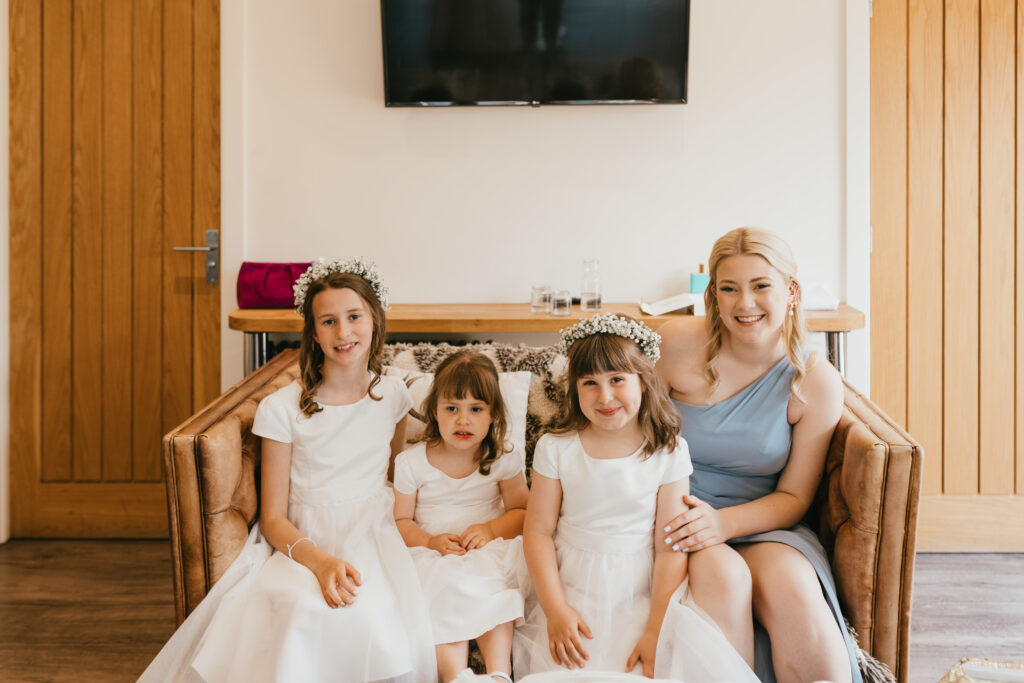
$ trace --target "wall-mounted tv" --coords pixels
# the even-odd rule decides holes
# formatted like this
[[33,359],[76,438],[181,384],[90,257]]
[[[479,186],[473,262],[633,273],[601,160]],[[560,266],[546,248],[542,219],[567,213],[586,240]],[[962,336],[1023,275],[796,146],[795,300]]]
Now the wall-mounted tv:
[[381,0],[386,106],[519,105],[619,103],[686,103],[690,0]]

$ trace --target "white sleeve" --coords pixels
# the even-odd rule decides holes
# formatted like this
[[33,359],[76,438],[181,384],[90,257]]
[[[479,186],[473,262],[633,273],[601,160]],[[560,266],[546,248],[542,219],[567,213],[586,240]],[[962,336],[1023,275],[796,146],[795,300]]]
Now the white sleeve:
[[521,453],[517,450],[513,450],[504,454],[493,463],[491,473],[497,480],[502,481],[516,477],[524,471],[524,459]]
[[257,409],[252,428],[252,434],[285,443],[291,443],[293,440],[291,426],[292,417],[276,391],[262,399]]
[[395,385],[395,397],[393,403],[395,407],[394,422],[397,424],[409,411],[413,404],[413,400],[410,391],[404,382],[397,378],[382,378],[382,382],[391,379]]
[[403,494],[410,495],[415,494],[419,487],[412,464],[410,454],[411,449],[399,453],[396,457],[395,464],[393,485],[395,490]]
[[532,471],[543,476],[554,479],[559,479],[559,475],[557,459],[557,455],[553,446],[554,439],[548,435],[544,435],[537,443],[534,453],[534,457],[532,465]]
[[693,468],[689,453],[688,446],[685,440],[680,436],[675,450],[670,452],[656,453],[651,457],[657,457],[666,458],[668,461],[665,466],[661,484],[666,484],[678,481],[687,477],[693,472]]

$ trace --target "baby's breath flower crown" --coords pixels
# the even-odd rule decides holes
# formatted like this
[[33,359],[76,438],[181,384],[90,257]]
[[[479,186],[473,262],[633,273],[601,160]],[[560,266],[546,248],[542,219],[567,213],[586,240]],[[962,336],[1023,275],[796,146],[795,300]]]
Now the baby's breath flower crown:
[[348,273],[362,277],[370,285],[384,310],[389,310],[389,291],[384,285],[372,262],[368,263],[359,258],[353,258],[345,260],[336,260],[325,262],[319,261],[315,262],[298,278],[293,287],[295,309],[301,316],[309,287],[312,283],[333,273]]
[[626,338],[636,343],[650,360],[652,364],[657,362],[660,357],[660,348],[661,336],[643,323],[635,320],[631,320],[613,313],[601,313],[585,319],[570,327],[560,331],[562,351],[566,354],[574,343],[587,337],[597,334],[612,334]]

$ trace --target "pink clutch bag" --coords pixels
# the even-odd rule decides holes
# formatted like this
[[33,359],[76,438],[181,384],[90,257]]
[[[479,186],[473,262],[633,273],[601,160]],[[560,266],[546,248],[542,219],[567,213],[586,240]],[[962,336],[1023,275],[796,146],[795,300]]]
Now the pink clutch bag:
[[297,263],[243,262],[239,271],[236,288],[238,308],[292,308],[294,304],[293,284],[312,263]]

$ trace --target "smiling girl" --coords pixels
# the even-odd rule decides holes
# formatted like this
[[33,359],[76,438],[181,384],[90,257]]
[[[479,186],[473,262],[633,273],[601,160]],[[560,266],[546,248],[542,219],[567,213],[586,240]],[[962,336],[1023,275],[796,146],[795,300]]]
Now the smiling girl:
[[396,378],[381,375],[387,293],[375,271],[360,260],[315,263],[295,285],[296,308],[304,316],[299,378],[265,397],[258,406],[251,431],[263,439],[258,459],[261,481],[260,517],[243,551],[141,677],[143,681],[391,681],[431,683],[436,679],[429,618],[414,568],[391,515],[393,500],[386,474],[393,454],[404,440],[405,418],[412,401],[406,385]]
[[753,674],[714,624],[693,608],[686,579],[687,556],[670,550],[660,529],[684,510],[681,498],[688,492],[688,476],[692,470],[686,442],[679,437],[679,419],[652,364],[658,359],[660,336],[639,322],[612,314],[601,314],[582,321],[561,334],[568,359],[565,408],[559,428],[541,438],[536,446],[523,543],[534,593],[527,600],[525,623],[517,627],[513,658],[516,675],[580,668],[590,672],[631,672],[692,681],[755,681]]
[[423,440],[399,455],[396,461],[394,517],[413,557],[430,607],[439,672],[443,683],[467,678],[468,641],[476,639],[488,671],[496,681],[510,681],[509,659],[514,619],[523,615],[523,600],[515,581],[516,570],[521,564],[521,534],[528,492],[523,471],[523,456],[506,445],[507,420],[496,368],[488,358],[469,349],[454,353],[441,363],[423,407],[427,424]]

